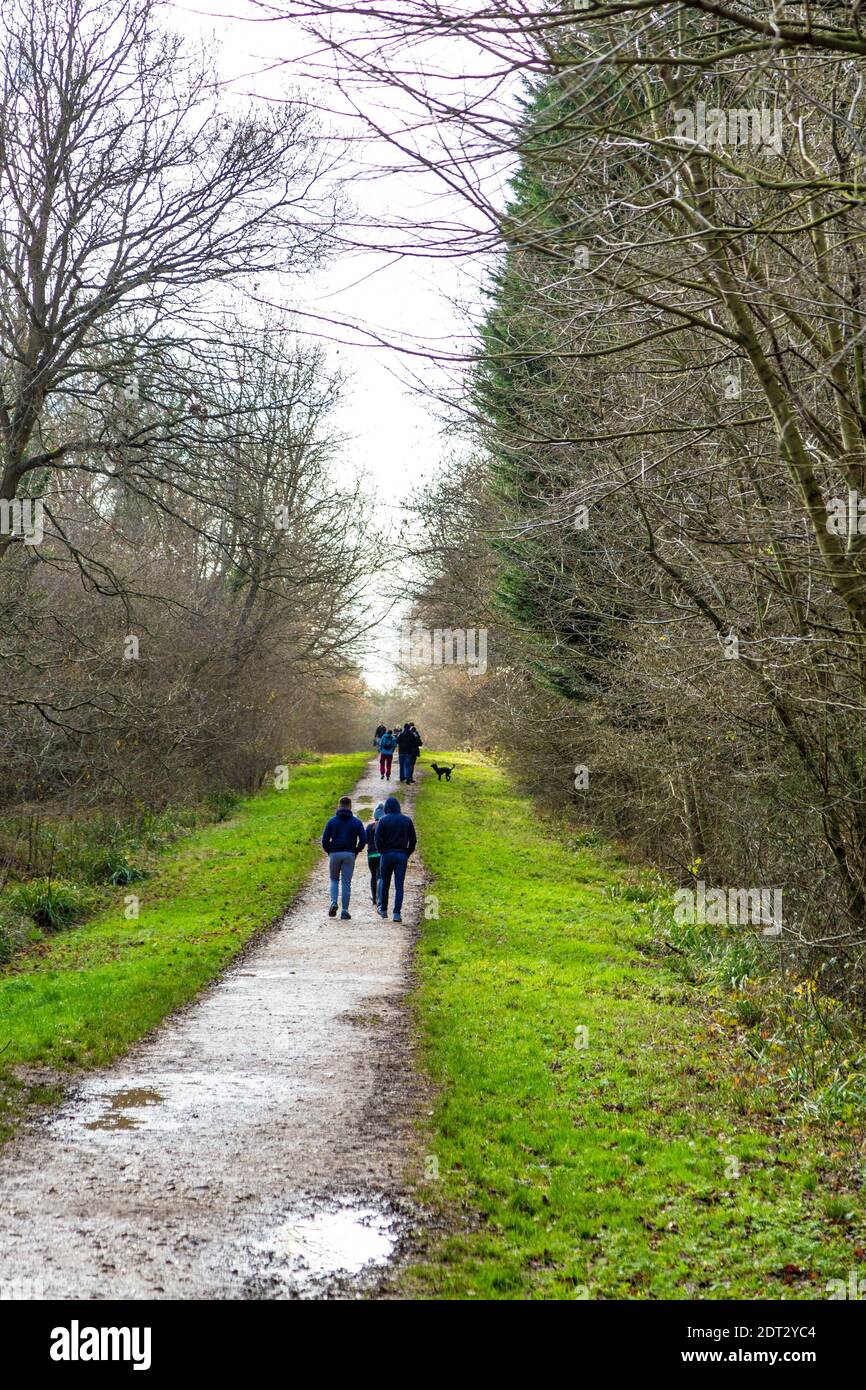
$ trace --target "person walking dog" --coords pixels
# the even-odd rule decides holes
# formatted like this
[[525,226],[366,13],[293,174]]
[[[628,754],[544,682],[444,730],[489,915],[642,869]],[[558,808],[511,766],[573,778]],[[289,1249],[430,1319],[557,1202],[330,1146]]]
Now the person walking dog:
[[378,824],[375,834],[375,845],[380,854],[378,898],[378,914],[387,920],[389,891],[392,875],[394,880],[394,903],[393,922],[400,922],[405,878],[409,857],[416,847],[417,839],[414,824],[411,818],[402,813],[399,800],[393,796],[389,796],[384,803],[384,813]]
[[375,835],[378,825],[384,813],[383,803],[378,803],[374,810],[373,815],[366,828],[367,858],[370,875],[371,897],[374,907],[377,906],[379,865],[381,856],[375,845]]
[[412,768],[419,749],[419,744],[410,724],[407,722],[399,733],[396,740],[399,757],[399,781],[409,783],[412,779]]
[[329,857],[330,897],[329,917],[336,917],[340,889],[342,903],[341,920],[350,920],[349,906],[352,880],[357,854],[366,847],[367,839],[364,824],[353,814],[351,798],[344,796],[339,801],[336,813],[325,825],[321,839],[322,847]]
[[413,747],[410,751],[409,755],[408,770],[409,774],[407,780],[410,784],[414,782],[414,771],[415,763],[420,753],[420,750],[423,745],[423,741],[414,723],[410,723],[409,729],[414,741]]

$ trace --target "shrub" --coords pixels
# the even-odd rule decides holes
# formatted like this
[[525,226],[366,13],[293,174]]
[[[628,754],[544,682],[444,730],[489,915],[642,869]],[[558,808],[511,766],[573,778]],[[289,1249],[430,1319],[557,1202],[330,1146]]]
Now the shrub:
[[145,878],[147,873],[130,863],[126,851],[119,847],[111,847],[92,856],[86,866],[86,876],[91,883],[117,885],[128,884]]
[[70,880],[41,878],[17,886],[9,896],[12,907],[25,914],[42,929],[50,932],[59,931],[88,916],[97,905],[98,897],[84,886]]
[[242,801],[242,797],[237,793],[231,790],[221,790],[210,793],[206,799],[206,804],[214,819],[219,822],[225,820],[237,810]]

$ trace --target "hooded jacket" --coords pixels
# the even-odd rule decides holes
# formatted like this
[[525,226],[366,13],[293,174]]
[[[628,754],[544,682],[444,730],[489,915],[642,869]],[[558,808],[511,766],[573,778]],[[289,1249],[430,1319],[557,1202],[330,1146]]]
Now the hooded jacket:
[[387,732],[381,736],[379,744],[379,752],[386,755],[393,754],[396,744],[396,740],[393,733]]
[[357,855],[366,845],[366,834],[364,825],[349,808],[338,808],[337,812],[325,825],[321,841],[324,852],[329,853],[351,851]]
[[391,796],[387,798],[384,804],[385,813],[378,823],[375,835],[375,846],[381,855],[389,851],[401,851],[409,855],[415,850],[417,839],[414,824],[410,817],[401,813],[400,804],[396,797]]
[[378,824],[384,813],[384,807],[382,803],[378,803],[374,810],[374,817],[368,824],[366,828],[366,839],[368,858],[379,857],[379,852],[376,848],[375,843],[375,836]]

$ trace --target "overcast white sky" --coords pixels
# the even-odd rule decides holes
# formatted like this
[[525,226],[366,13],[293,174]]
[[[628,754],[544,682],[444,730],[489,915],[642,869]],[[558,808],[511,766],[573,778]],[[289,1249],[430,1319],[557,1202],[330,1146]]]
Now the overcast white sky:
[[[399,503],[409,488],[436,473],[444,451],[432,405],[401,382],[414,374],[441,388],[445,381],[432,364],[379,347],[361,346],[361,335],[322,324],[322,332],[333,340],[328,351],[352,376],[338,419],[339,430],[352,438],[343,460],[348,470],[362,471],[377,499],[380,519],[389,520],[395,535],[404,520]],[[395,258],[377,249],[340,254],[316,279],[291,286],[289,292],[299,309],[368,327],[388,343],[405,344],[425,338],[446,346],[465,344],[465,321],[453,305],[460,302],[478,311],[477,269],[450,259]],[[171,6],[173,26],[194,36],[215,37],[220,49],[220,70],[229,88],[236,93],[278,98],[290,84],[310,93],[315,103],[333,106],[335,99],[322,85],[303,78],[303,58],[309,42],[291,21],[261,23],[261,11],[247,0],[192,1]],[[432,182],[425,186],[413,171],[376,178],[357,178],[349,184],[350,197],[363,213],[425,217],[433,208],[441,215],[448,210]],[[364,661],[365,674],[372,685],[384,689],[394,680],[400,613],[394,613],[385,630],[371,637]],[[373,167],[382,153],[371,144],[358,150],[360,160]],[[335,114],[331,129],[358,135],[358,126]],[[455,202],[451,212],[458,218],[465,213]]]

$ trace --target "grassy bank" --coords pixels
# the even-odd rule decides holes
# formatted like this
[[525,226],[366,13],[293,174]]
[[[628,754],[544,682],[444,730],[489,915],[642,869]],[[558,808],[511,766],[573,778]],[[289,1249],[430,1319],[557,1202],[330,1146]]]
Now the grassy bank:
[[[116,904],[88,923],[37,941],[0,971],[0,1125],[7,1128],[25,1099],[44,1099],[50,1094],[38,1078],[41,1067],[55,1071],[100,1065],[115,1057],[208,983],[256,931],[274,919],[295,893],[319,853],[316,838],[337,797],[351,788],[365,766],[366,753],[331,757],[292,768],[288,788],[252,797],[228,818],[177,843],[158,860],[149,878],[118,888]],[[140,901],[138,919],[127,920],[125,899],[134,894]]]
[[457,1218],[453,1234],[432,1236],[425,1260],[407,1273],[407,1291],[421,1297],[789,1299],[827,1298],[827,1282],[864,1269],[866,1238],[858,1125],[795,1113],[752,1086],[726,1031],[713,1027],[699,989],[674,973],[656,951],[650,919],[635,920],[641,893],[629,886],[626,871],[580,843],[564,826],[543,825],[498,770],[462,755],[450,787],[425,778],[417,804],[420,844],[439,904],[439,919],[426,922],[420,949],[419,1019],[426,1062],[438,1089],[430,1147],[439,1171],[421,1195]]

